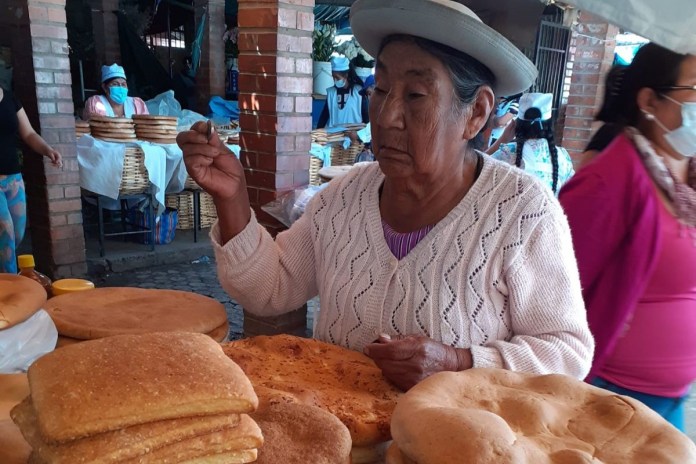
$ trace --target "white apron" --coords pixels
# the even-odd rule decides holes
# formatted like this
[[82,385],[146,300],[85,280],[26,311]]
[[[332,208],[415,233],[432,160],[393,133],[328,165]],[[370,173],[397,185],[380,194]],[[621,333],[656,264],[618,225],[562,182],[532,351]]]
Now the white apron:
[[351,124],[362,123],[362,97],[358,86],[353,86],[349,95],[348,93],[346,103],[342,110],[338,104],[338,89],[334,86],[327,89],[327,103],[329,111],[329,118],[327,127],[331,127],[340,126],[346,124]]

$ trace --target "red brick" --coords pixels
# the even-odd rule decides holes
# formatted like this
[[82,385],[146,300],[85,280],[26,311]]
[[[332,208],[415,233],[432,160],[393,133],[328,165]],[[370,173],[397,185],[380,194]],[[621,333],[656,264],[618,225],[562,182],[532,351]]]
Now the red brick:
[[568,99],[568,107],[575,106],[579,106],[594,107],[596,102],[596,97],[580,96],[573,96],[571,95]]
[[594,121],[590,118],[570,117],[566,117],[565,124],[566,129],[570,128],[575,129],[589,129]]
[[297,53],[311,53],[312,49],[312,40],[310,35],[306,37],[284,34],[278,34],[277,39],[277,50],[281,51]]
[[275,148],[277,153],[284,153],[291,152],[295,150],[295,137],[292,135],[277,135],[276,138]]
[[64,214],[51,214],[49,217],[50,226],[53,227],[63,226],[67,224],[67,216]]
[[254,114],[248,112],[244,112],[240,112],[240,116],[239,120],[242,131],[241,138],[243,142],[248,136],[247,132],[258,132],[258,116]]
[[49,200],[52,200],[61,199],[65,198],[64,193],[64,188],[60,186],[49,186],[47,189],[47,195]]
[[295,111],[299,113],[312,113],[312,107],[313,103],[312,101],[312,97],[306,96],[308,97],[294,97],[295,101]]
[[303,94],[307,95],[312,93],[312,77],[294,77],[279,76],[277,79],[277,91],[283,93]]
[[257,112],[274,113],[276,106],[276,97],[272,95],[263,95],[244,93],[240,95],[239,105],[240,109]]
[[277,24],[279,28],[297,29],[297,11],[295,10],[281,7],[277,12]]
[[240,52],[245,51],[250,51],[257,52],[261,51],[266,52],[274,51],[278,50],[278,35],[274,32],[255,33],[253,32],[240,32],[239,35],[238,45]]
[[278,56],[276,60],[277,66],[276,64],[277,73],[282,73],[291,74],[295,73],[295,59],[291,57]]
[[50,232],[51,239],[55,241],[75,238],[83,236],[84,232],[82,227],[79,225],[66,225],[68,226],[58,227],[52,228]]
[[67,215],[67,220],[68,224],[82,224],[83,222],[82,212],[76,212],[75,213],[71,213]]
[[263,73],[276,74],[276,56],[270,56],[251,54],[240,53],[238,64],[240,73]]
[[261,205],[265,205],[275,200],[279,195],[279,193],[273,190],[262,189],[258,189],[258,203]]
[[247,170],[245,173],[248,186],[263,188],[272,189],[276,187],[276,174],[269,172],[254,170]]
[[292,113],[294,110],[294,98],[290,97],[278,96],[276,100],[276,105],[275,110],[280,113]]
[[303,74],[312,75],[313,71],[313,67],[312,60],[308,58],[306,59],[300,58],[296,58],[295,62],[296,72],[298,74]]
[[244,133],[241,138],[240,143],[241,147],[246,150],[249,151],[253,150],[255,152],[273,154],[276,152],[276,136],[258,133]]
[[259,153],[257,156],[255,166],[252,168],[266,171],[273,172],[276,170],[277,155],[274,153]]
[[598,95],[598,85],[585,85],[577,83],[576,84],[574,80],[570,87],[569,92],[571,96],[594,96]]
[[581,152],[584,151],[587,145],[587,141],[581,140],[564,140],[563,147],[570,151],[571,150],[573,150],[577,152]]
[[238,13],[238,21],[239,27],[250,28],[272,28],[277,26],[278,22],[278,8],[274,7],[256,8],[250,8],[240,7]]
[[240,73],[239,78],[239,87],[241,92],[248,93],[276,94],[276,90],[277,80],[276,76],[271,75],[245,74]]
[[566,112],[566,116],[593,118],[595,114],[595,109],[590,107],[570,106],[572,107],[567,107]]
[[565,129],[564,132],[564,141],[573,140],[580,140],[584,141],[589,140],[592,132],[590,129],[585,130],[579,129]]
[[297,28],[300,30],[312,32],[314,29],[314,14],[311,12],[305,12],[297,11]]
[[[38,105],[39,112],[43,114],[55,114],[56,112],[56,104],[53,102],[39,102]],[[55,142],[50,142],[53,143]]]
[[67,39],[67,28],[64,26],[61,27],[59,26],[33,24],[30,26],[31,30],[32,37],[41,37],[57,39]]
[[45,7],[33,6],[30,5],[28,8],[29,17],[32,22],[39,21],[43,22],[48,20],[48,12]]
[[77,241],[74,237],[73,239],[62,240],[53,247],[53,254],[54,262],[59,265],[78,263],[84,262],[85,258],[84,241],[82,241],[82,246],[77,245]]
[[46,175],[46,181],[47,185],[75,185],[79,184],[79,172],[71,171],[73,172],[59,172]]
[[61,113],[74,114],[74,106],[72,101],[69,101],[65,102],[58,102],[57,107],[58,113]]
[[56,213],[75,211],[81,210],[82,205],[80,200],[72,199],[67,200],[51,201],[49,205],[51,212]]
[[295,149],[299,152],[308,152],[311,148],[311,139],[310,134],[297,134],[295,141]]
[[274,115],[260,114],[258,117],[258,130],[265,133],[273,134],[277,133],[279,124],[278,117]]
[[60,84],[71,85],[72,83],[72,77],[70,73],[68,72],[55,72],[54,75],[54,79],[56,84]]
[[307,155],[285,155],[287,156],[279,155],[277,158],[277,167],[278,171],[298,171],[309,170],[310,157],[307,153]]
[[48,12],[48,17],[49,21],[65,24],[67,22],[66,17],[66,13],[65,9],[52,8],[47,10]]
[[65,198],[80,198],[81,196],[81,190],[80,186],[76,185],[72,185],[74,186],[66,186],[64,189],[64,194]]
[[311,117],[307,116],[286,116],[278,118],[278,133],[292,133],[305,132],[309,133],[311,130]]

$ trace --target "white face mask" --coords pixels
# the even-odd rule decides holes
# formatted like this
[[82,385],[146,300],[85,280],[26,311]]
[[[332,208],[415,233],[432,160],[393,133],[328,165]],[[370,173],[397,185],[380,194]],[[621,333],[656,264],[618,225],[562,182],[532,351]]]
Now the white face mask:
[[667,142],[679,153],[685,157],[692,157],[696,156],[696,102],[680,102],[669,97],[670,96],[664,96],[669,100],[681,106],[682,123],[681,126],[671,131],[665,127],[663,123],[657,119],[654,115],[649,114],[648,119],[654,120],[666,133],[664,137]]
[[335,80],[335,86],[338,88],[342,88],[345,86],[346,82],[344,79],[339,79]]

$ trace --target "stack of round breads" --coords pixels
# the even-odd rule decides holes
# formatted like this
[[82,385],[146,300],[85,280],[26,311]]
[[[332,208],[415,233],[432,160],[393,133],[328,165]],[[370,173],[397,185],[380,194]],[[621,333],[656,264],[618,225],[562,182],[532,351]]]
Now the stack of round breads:
[[133,120],[129,118],[115,118],[103,116],[91,116],[89,123],[91,134],[95,138],[110,142],[131,142],[136,140]]
[[26,320],[32,316],[45,305],[47,298],[46,291],[41,284],[27,277],[12,274],[0,273],[0,330],[9,328]]
[[567,376],[559,375],[538,376],[497,369],[473,369],[462,372],[442,372],[425,379],[402,396],[392,416],[391,431],[394,440],[387,453],[386,464],[455,464],[466,463],[489,464],[569,464],[696,463],[696,447],[691,440],[639,401],[601,389]]
[[133,118],[135,125],[135,132],[138,139],[155,143],[166,144],[171,144],[176,143],[176,137],[178,133],[177,126],[177,117],[149,115],[135,115]]
[[78,139],[82,137],[84,135],[89,135],[90,133],[90,127],[88,122],[86,121],[77,121],[75,122],[76,134],[76,138]]
[[161,332],[189,332],[206,334],[218,342],[226,341],[230,325],[223,305],[214,299],[193,293],[183,291],[113,287],[115,288],[99,288],[85,292],[70,293],[51,298],[46,305],[46,309],[56,325],[59,334],[58,347],[86,340],[97,339],[116,335]]
[[388,383],[375,363],[362,353],[320,341],[287,335],[259,336],[231,342],[223,346],[225,353],[243,369],[251,381],[259,398],[261,408],[286,403],[295,403],[318,407],[336,416],[349,430],[352,445],[351,456],[353,464],[361,464],[381,462],[391,436],[389,426],[392,412],[401,392]]
[[29,387],[26,373],[20,373],[18,374],[0,374],[0,463],[5,464],[26,464],[32,449],[24,439],[19,429],[10,418],[10,411],[29,394]]

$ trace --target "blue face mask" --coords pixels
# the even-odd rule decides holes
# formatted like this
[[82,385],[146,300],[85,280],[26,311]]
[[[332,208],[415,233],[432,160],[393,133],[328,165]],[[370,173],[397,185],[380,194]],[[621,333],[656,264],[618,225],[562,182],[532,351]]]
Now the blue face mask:
[[335,86],[338,88],[342,88],[346,85],[346,81],[343,79],[337,79],[339,80],[335,80]]
[[124,104],[127,98],[128,94],[128,89],[125,87],[109,87],[109,96],[111,100],[120,105]]

